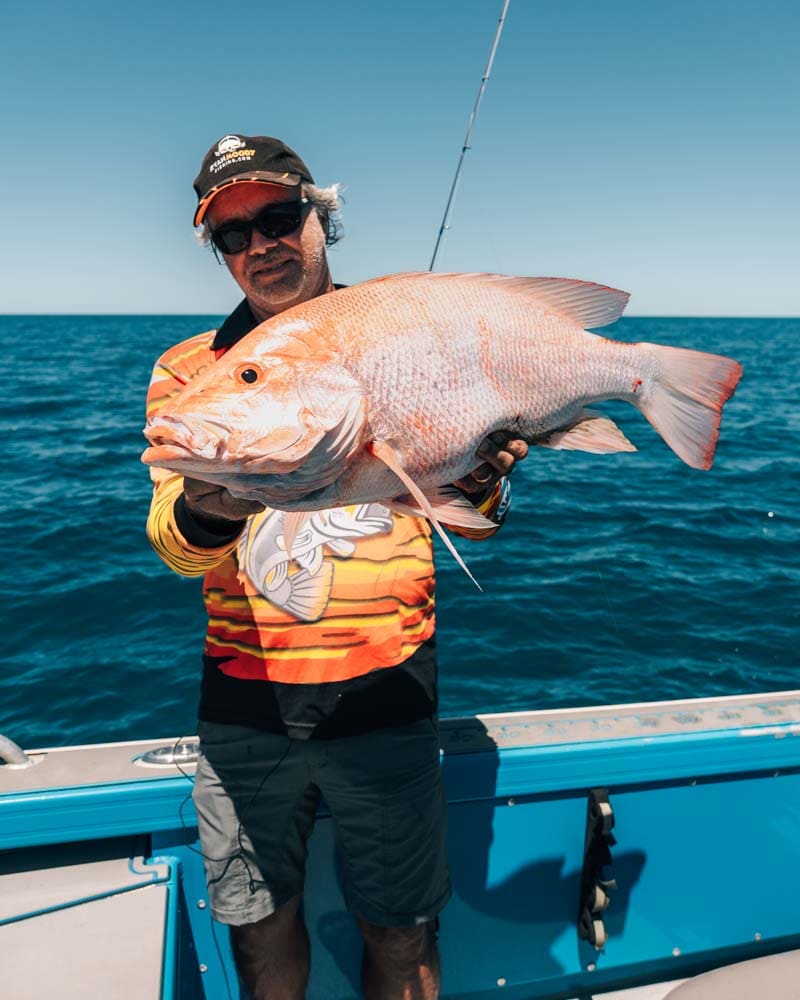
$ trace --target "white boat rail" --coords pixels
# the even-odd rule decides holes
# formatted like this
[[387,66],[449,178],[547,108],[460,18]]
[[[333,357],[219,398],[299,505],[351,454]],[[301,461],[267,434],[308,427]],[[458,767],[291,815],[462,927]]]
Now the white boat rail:
[[31,766],[33,762],[23,750],[12,740],[4,735],[0,734],[0,764],[15,768],[22,768]]

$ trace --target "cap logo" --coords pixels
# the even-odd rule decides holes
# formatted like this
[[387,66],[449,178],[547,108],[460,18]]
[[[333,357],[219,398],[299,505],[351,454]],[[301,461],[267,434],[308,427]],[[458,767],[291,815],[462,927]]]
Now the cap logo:
[[212,176],[217,175],[228,167],[242,165],[247,167],[256,155],[256,148],[245,148],[246,144],[238,135],[226,135],[218,142],[215,153],[215,159],[209,164],[207,169]]
[[226,135],[218,143],[216,151],[216,156],[221,156],[227,153],[235,151],[244,147],[245,143],[237,135]]

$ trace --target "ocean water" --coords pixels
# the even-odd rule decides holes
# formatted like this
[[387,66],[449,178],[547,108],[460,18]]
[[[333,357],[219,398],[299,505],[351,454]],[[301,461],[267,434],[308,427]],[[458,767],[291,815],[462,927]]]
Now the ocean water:
[[[604,457],[535,449],[513,475],[514,507],[502,531],[491,541],[459,545],[485,592],[479,593],[444,551],[438,550],[438,622],[442,714],[449,715],[771,691],[798,687],[800,478],[797,366],[800,319],[674,319],[633,318],[620,320],[610,335],[623,340],[648,340],[728,354],[745,364],[745,378],[725,409],[715,467],[709,472],[694,471],[678,461],[634,408],[618,403],[605,407],[641,451]],[[193,733],[205,620],[199,582],[172,575],[151,551],[143,532],[151,493],[147,470],[141,463],[143,403],[153,361],[168,345],[218,323],[219,316],[0,317],[0,338],[6,365],[0,411],[4,447],[3,566],[0,581],[4,650],[0,687],[0,730],[28,748]]]

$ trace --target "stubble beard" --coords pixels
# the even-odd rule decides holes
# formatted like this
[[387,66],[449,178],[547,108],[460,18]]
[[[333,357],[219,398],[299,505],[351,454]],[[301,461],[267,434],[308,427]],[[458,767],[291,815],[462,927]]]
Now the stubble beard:
[[247,298],[257,311],[269,315],[274,315],[319,295],[327,287],[328,273],[324,250],[320,253],[312,255],[313,259],[309,261],[310,266],[305,269],[299,260],[290,260],[284,274],[263,280],[257,272],[250,275],[248,281]]

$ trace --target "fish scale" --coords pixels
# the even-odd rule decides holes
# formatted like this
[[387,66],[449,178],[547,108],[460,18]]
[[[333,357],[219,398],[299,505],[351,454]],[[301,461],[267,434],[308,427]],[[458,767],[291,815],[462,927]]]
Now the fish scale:
[[[384,341],[358,358],[353,351],[358,334],[344,334],[348,349],[347,367],[362,383],[370,385],[370,404],[409,425],[416,414],[424,413],[428,421],[421,427],[428,432],[412,439],[402,455],[418,474],[425,475],[431,467],[454,480],[470,472],[474,449],[487,432],[505,426],[533,440],[579,411],[583,400],[598,395],[589,391],[593,381],[602,395],[619,396],[621,375],[608,364],[599,383],[590,361],[592,337],[562,318],[534,308],[528,315],[509,309],[503,295],[496,292],[483,298],[473,295],[459,300],[456,296],[444,294],[436,310],[428,309],[428,325]],[[424,382],[400,362],[414,341],[416,356],[424,359]],[[556,381],[546,377],[548,371],[563,365],[563,354],[571,354],[570,378]],[[430,397],[424,409],[419,406],[420,388]],[[458,335],[453,337],[452,315],[459,315]],[[384,300],[373,305],[375,312],[388,306]],[[488,315],[494,319],[481,330],[481,320]],[[386,426],[378,436],[391,437],[391,428]],[[404,372],[406,383],[398,385],[398,372]],[[372,370],[376,350],[382,361]]]

